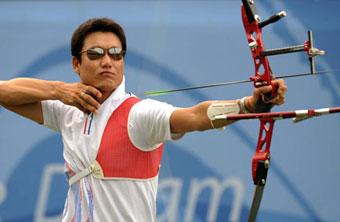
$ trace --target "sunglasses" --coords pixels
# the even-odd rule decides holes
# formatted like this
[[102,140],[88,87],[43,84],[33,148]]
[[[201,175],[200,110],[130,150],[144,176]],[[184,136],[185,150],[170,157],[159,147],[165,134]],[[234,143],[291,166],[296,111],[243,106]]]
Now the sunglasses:
[[79,53],[79,54],[86,53],[87,57],[91,60],[96,60],[101,58],[105,56],[106,52],[113,60],[120,60],[124,57],[125,51],[124,51],[120,48],[113,47],[108,49],[104,49],[99,47],[94,47],[96,48],[91,48],[87,50],[85,50]]

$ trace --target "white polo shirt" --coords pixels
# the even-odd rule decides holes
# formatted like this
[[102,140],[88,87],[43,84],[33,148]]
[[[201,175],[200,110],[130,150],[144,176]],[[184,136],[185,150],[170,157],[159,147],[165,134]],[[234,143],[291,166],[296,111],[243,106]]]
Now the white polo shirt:
[[[139,221],[156,221],[156,197],[158,181],[158,177],[145,181],[119,180],[99,180],[90,175],[83,178],[69,188],[64,208],[63,219],[64,222],[75,221],[103,221],[107,222],[112,221]],[[61,133],[64,147],[63,154],[65,162],[65,171],[77,173],[91,165],[95,161],[102,134],[107,122],[113,111],[127,98],[132,95],[125,92],[125,86],[124,82],[113,92],[109,98],[105,100],[96,114],[86,114],[74,107],[66,105],[59,101],[43,101],[42,105],[44,121],[44,125],[51,129]],[[131,110],[128,119],[128,132],[131,142],[137,147],[144,151],[152,150],[157,147],[161,143],[167,140],[178,138],[183,135],[171,135],[169,121],[171,113],[177,108],[171,105],[150,99],[139,101]]]

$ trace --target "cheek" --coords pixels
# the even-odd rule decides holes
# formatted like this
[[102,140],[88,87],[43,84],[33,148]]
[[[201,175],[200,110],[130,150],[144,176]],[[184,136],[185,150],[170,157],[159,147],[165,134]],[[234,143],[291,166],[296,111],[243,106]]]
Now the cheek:
[[123,59],[118,65],[119,72],[122,74],[124,73],[124,64]]
[[94,75],[95,71],[95,66],[89,64],[85,64],[81,66],[80,72],[80,76],[83,81],[86,82],[92,79]]
[[88,63],[84,63],[82,66],[82,72],[88,73],[92,73],[97,69],[95,68],[99,65],[95,64],[95,62],[86,62]]

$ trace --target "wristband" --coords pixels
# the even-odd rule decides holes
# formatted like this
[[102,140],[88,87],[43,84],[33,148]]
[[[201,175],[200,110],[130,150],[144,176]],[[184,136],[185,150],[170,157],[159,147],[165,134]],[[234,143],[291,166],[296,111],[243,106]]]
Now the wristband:
[[251,113],[247,108],[245,104],[245,101],[247,97],[248,96],[241,98],[239,101],[240,112],[243,114]]

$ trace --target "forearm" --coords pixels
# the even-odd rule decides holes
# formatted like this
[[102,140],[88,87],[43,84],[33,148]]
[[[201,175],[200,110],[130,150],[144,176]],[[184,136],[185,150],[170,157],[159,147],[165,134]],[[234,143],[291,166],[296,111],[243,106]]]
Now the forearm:
[[214,118],[219,115],[238,114],[253,112],[253,108],[251,105],[252,101],[252,97],[248,96],[243,99],[233,100],[208,101],[202,102],[194,106],[187,108],[183,108],[175,111],[172,115],[170,120],[171,124],[171,129],[173,133],[184,133],[194,131],[202,131],[211,129],[216,128],[221,128],[235,122],[235,120],[222,119]]
[[245,111],[241,109],[240,100],[223,100],[221,101],[213,101],[208,107],[206,111],[207,114],[206,114],[209,120],[210,126],[206,124],[204,128],[201,130],[213,129],[217,129],[222,128],[226,126],[235,122],[235,120],[229,120],[225,118],[218,118],[217,116],[223,115],[238,114],[242,113]]
[[192,107],[180,109],[175,111],[171,117],[170,121],[171,123],[171,129],[173,133],[184,133],[194,131],[202,131],[215,128],[219,128],[230,124],[234,122],[229,120],[214,120],[210,119],[208,115],[208,111],[209,107],[213,104],[226,103],[230,103],[234,104],[238,106],[240,100],[230,100],[226,101],[208,101],[202,102]]
[[33,103],[38,102],[44,100],[54,99],[58,99],[57,87],[64,83],[56,81],[51,81],[29,78],[17,78],[12,80],[4,81],[0,81],[0,104],[7,106],[15,106]]

